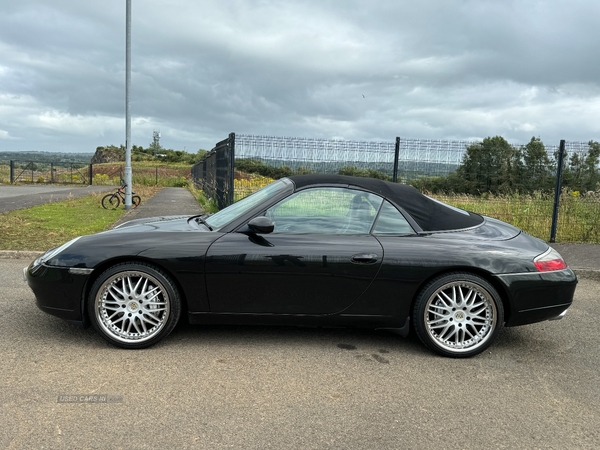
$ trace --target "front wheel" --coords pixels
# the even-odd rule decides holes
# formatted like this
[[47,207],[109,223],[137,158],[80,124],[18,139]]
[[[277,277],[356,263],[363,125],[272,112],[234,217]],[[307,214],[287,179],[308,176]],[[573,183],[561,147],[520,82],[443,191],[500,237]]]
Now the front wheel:
[[136,195],[133,195],[132,198],[132,208],[134,209],[138,207],[141,202],[141,197]]
[[118,195],[114,194],[106,194],[102,199],[101,203],[104,209],[115,209],[119,207],[120,201]]
[[442,356],[457,357],[470,357],[482,352],[491,345],[503,324],[504,314],[502,302],[499,295],[492,285],[482,278],[474,274],[457,272],[446,274],[434,279],[421,290],[416,299],[413,311],[413,318],[416,334],[425,345]]
[[181,311],[181,301],[178,291],[170,277],[159,269],[147,264],[130,262],[116,265],[102,273],[92,287],[88,301],[88,314],[93,326],[107,342],[122,348],[136,349],[149,347],[167,336],[173,330],[179,319]]

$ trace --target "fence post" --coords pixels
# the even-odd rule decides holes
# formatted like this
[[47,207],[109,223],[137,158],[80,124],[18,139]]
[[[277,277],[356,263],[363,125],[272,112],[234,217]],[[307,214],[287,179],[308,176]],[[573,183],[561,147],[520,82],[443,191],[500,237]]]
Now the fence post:
[[235,133],[231,132],[229,136],[230,157],[228,175],[229,189],[227,201],[228,202],[228,206],[234,203],[234,183],[235,151]]
[[393,182],[396,183],[398,182],[397,178],[398,172],[399,152],[400,146],[400,137],[396,137],[395,148],[394,164],[393,169]]
[[10,184],[14,184],[14,164],[13,160],[10,160]]
[[557,224],[561,191],[562,176],[564,155],[565,151],[565,140],[561,140],[560,143],[558,158],[558,165],[557,169],[555,189],[554,204],[550,237],[550,243],[555,243],[557,228]]
[[158,185],[158,166],[155,166],[155,185]]
[[93,183],[93,164],[90,163],[89,166],[89,185],[92,185]]

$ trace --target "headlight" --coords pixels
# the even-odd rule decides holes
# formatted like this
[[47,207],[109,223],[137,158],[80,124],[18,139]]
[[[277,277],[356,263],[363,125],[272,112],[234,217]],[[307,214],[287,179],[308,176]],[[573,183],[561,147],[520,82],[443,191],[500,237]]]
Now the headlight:
[[43,255],[35,260],[33,264],[34,267],[42,264],[62,252],[79,239],[81,238],[81,235],[64,244],[48,251]]

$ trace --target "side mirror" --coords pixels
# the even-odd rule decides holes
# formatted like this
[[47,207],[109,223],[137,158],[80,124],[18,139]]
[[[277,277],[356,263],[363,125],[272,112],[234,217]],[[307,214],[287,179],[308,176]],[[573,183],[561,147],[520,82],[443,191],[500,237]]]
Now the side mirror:
[[272,220],[264,216],[258,216],[249,221],[247,225],[249,230],[253,233],[260,234],[268,234],[274,231],[274,224]]

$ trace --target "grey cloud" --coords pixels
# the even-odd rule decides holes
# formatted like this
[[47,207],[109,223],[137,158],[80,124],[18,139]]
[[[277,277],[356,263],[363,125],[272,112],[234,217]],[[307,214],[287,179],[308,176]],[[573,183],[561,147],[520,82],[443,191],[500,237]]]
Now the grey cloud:
[[[153,128],[163,131],[163,145],[174,148],[209,148],[229,132],[391,141],[396,136],[432,138],[469,138],[500,134],[513,141],[528,141],[532,134],[551,141],[561,137],[578,140],[598,139],[600,116],[597,51],[600,41],[594,22],[600,15],[598,2],[456,0],[416,1],[257,1],[206,2],[149,0],[133,3],[132,109],[135,120],[133,134],[135,144],[148,145]],[[0,17],[0,97],[28,99],[26,103],[14,101],[0,110],[0,149],[40,150],[50,148],[92,151],[96,146],[124,141],[124,2],[92,2],[8,0]]]

